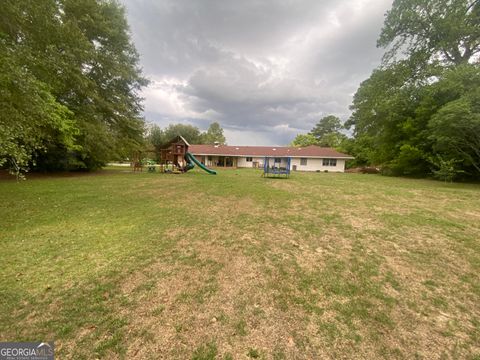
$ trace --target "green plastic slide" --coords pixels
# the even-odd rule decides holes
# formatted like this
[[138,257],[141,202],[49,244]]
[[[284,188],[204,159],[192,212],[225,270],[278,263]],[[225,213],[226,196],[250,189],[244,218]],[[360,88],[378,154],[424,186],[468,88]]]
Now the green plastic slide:
[[[186,159],[188,163],[191,163],[192,162],[205,171],[210,174],[215,175],[218,173],[214,170],[210,169],[205,166],[194,157],[194,155],[188,152],[187,152],[185,156]],[[187,170],[191,169],[191,167],[187,165]]]

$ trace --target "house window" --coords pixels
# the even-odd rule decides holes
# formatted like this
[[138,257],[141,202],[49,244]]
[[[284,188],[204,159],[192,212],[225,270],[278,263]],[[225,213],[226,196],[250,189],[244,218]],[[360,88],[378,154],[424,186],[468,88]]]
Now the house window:
[[248,162],[252,162],[253,160],[253,158],[251,157],[246,157],[246,161]]
[[208,161],[212,161],[212,156],[208,156]]
[[276,163],[281,163],[281,158],[275,158],[274,161]]
[[305,166],[307,165],[307,158],[301,158],[300,161],[300,165]]
[[337,159],[330,159],[326,158],[324,159],[323,160],[323,166],[336,166],[337,164]]

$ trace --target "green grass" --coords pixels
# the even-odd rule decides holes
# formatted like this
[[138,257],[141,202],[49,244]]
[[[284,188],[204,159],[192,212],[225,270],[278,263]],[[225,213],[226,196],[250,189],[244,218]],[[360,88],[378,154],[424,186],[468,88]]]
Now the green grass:
[[21,183],[1,179],[0,236],[0,341],[55,340],[58,357],[77,359],[104,358],[292,358],[479,358],[480,352],[480,186],[355,174],[294,173],[289,180],[264,179],[254,170],[221,170],[216,177],[195,171],[180,175],[134,174],[122,169],[112,169],[92,175],[38,176]]

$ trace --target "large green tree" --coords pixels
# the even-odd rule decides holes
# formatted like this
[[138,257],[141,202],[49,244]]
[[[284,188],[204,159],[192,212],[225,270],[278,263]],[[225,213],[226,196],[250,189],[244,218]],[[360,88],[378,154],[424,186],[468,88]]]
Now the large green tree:
[[[429,164],[423,155],[425,150],[428,146],[425,131],[428,122],[416,114],[417,108],[421,98],[422,87],[419,81],[411,81],[411,67],[409,62],[401,62],[389,67],[375,70],[369,79],[363,82],[356,93],[351,107],[352,115],[346,123],[347,127],[354,126],[354,136],[358,143],[356,150],[368,156],[368,163],[375,165],[387,165],[395,173],[407,175],[419,175],[428,170]],[[362,151],[361,147],[369,147]]]
[[218,122],[212,122],[206,132],[203,135],[202,143],[207,144],[213,144],[217,142],[222,145],[226,144],[226,139],[224,135],[224,131],[223,129]]
[[437,109],[428,122],[429,134],[429,139],[433,141],[433,150],[443,158],[452,161],[456,161],[463,171],[480,178],[480,87],[480,66],[464,65],[447,71],[442,79],[430,88],[430,97],[437,101]]
[[480,1],[408,0],[396,0],[387,15],[378,44],[388,48],[383,65],[374,71],[370,78],[363,82],[356,93],[351,107],[352,115],[345,125],[353,129],[354,143],[350,146],[354,155],[373,165],[382,165],[385,172],[393,174],[423,176],[433,173],[437,174],[448,167],[451,174],[480,178],[478,167],[478,129],[477,121],[479,113],[478,102],[478,59],[480,48]]
[[292,141],[290,145],[296,147],[305,147],[313,145],[319,145],[319,141],[318,140],[314,135],[310,134],[297,134],[293,141]]
[[18,174],[22,171],[26,171],[32,160],[32,154],[46,152],[48,144],[61,142],[66,149],[73,151],[79,148],[74,144],[78,129],[72,119],[73,113],[65,106],[56,101],[44,83],[39,81],[25,68],[19,65],[19,60],[16,54],[6,47],[4,40],[0,38],[0,166],[7,166]]
[[[22,1],[4,0],[0,14],[0,38],[5,49],[16,61],[11,64],[29,76],[56,103],[69,111],[69,126],[76,129],[73,145],[69,143],[71,138],[61,136],[40,141],[42,151],[29,151],[37,167],[50,168],[69,168],[82,167],[92,169],[102,165],[109,159],[125,156],[142,143],[144,126],[141,115],[142,105],[138,92],[145,83],[138,65],[138,56],[131,42],[123,8],[116,1],[102,0],[48,0],[40,1],[26,0]],[[37,112],[39,121],[32,124],[40,131],[48,119]],[[4,121],[3,127],[13,127],[13,121]],[[2,158],[10,158],[11,154],[6,153]],[[3,101],[12,104],[5,96]]]
[[340,131],[343,127],[340,119],[333,115],[327,115],[319,120],[319,121],[310,132],[310,133],[318,139],[320,139],[324,136],[328,134]]
[[186,139],[190,144],[198,144],[202,143],[203,136],[201,132],[198,127],[192,125],[186,124],[171,124],[164,129],[164,133],[165,141],[167,142],[171,140],[177,136],[180,135]]
[[305,134],[297,134],[296,136],[290,145],[297,147],[304,147],[313,145],[325,147],[341,148],[348,140],[347,136],[340,131],[345,128],[339,118],[333,115],[329,115],[320,119],[319,121],[309,133]]
[[309,133],[317,139],[317,145],[325,147],[338,147],[345,138],[346,136],[340,132],[344,127],[340,119],[333,115],[329,115],[322,118]]
[[387,12],[384,26],[378,41],[378,46],[389,47],[385,60],[392,60],[396,56],[403,52],[409,57],[416,57],[424,60],[435,59],[445,63],[456,64],[467,63],[480,52],[480,1],[476,0],[394,0],[391,10]]

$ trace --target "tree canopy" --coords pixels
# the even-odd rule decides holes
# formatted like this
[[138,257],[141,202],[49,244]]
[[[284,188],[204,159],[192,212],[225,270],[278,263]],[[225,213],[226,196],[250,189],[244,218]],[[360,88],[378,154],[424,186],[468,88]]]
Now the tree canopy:
[[[354,139],[351,148],[352,155],[359,157],[366,164],[381,165],[384,173],[396,175],[427,176],[441,173],[450,176],[480,178],[480,166],[479,97],[480,69],[478,64],[480,48],[480,1],[414,0],[395,0],[391,10],[387,13],[384,26],[378,42],[379,46],[390,46],[385,56],[385,61],[382,66],[374,70],[371,76],[361,84],[354,97],[351,109],[353,113],[345,125],[353,130]],[[399,59],[395,57],[401,51],[406,51]]]
[[206,133],[203,134],[203,137],[202,142],[206,144],[213,144],[217,142],[222,145],[226,144],[226,139],[224,135],[224,131],[223,130],[218,122],[215,122],[211,123]]
[[429,138],[432,142],[433,150],[445,159],[458,161],[460,167],[470,174],[480,174],[480,87],[480,68],[465,65],[445,72],[443,80],[432,86],[430,97],[435,99],[448,97],[450,101],[444,101],[430,119],[428,123]]
[[2,111],[0,115],[0,163],[16,163],[25,168],[29,167],[50,169],[95,168],[114,158],[124,156],[143,142],[144,121],[141,116],[142,105],[138,90],[148,82],[142,77],[138,62],[138,56],[131,41],[123,7],[113,0],[87,0],[79,2],[72,0],[20,1],[4,0],[0,17],[0,43],[1,97]]
[[343,127],[340,119],[333,115],[329,115],[320,119],[320,120],[309,133],[319,140],[326,135],[333,133],[339,132]]
[[419,56],[425,60],[434,59],[447,63],[454,64],[468,63],[471,59],[475,58],[480,51],[480,1],[473,0],[395,0],[391,9],[387,13],[384,25],[378,40],[378,45],[384,47],[391,46],[390,51],[386,53],[386,59],[390,59],[399,52],[404,51],[408,57]]
[[225,138],[223,134],[223,130],[218,122],[212,122],[206,132],[201,132],[199,128],[195,126],[187,124],[169,124],[164,130],[155,124],[151,126],[147,132],[146,141],[155,147],[157,151],[163,148],[174,138],[179,135],[183,137],[191,144],[212,144],[217,141],[221,144],[225,144]]
[[298,134],[291,144],[293,146],[301,146],[303,147],[311,145],[315,145],[325,147],[331,147],[338,148],[342,142],[346,140],[346,136],[341,131],[344,127],[340,119],[333,115],[327,115],[319,120],[319,121],[308,134]]
[[316,137],[311,134],[298,134],[295,138],[291,143],[290,145],[296,147],[306,147],[312,145],[319,145],[319,143]]

